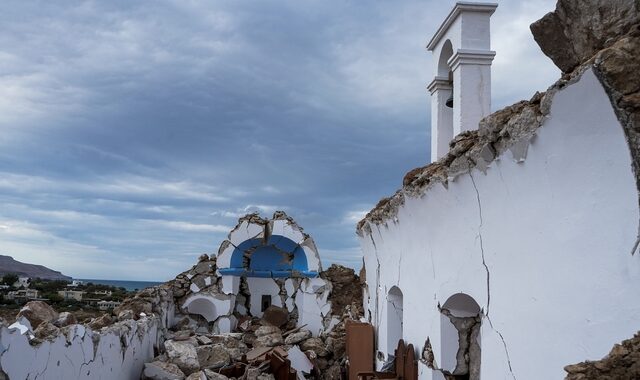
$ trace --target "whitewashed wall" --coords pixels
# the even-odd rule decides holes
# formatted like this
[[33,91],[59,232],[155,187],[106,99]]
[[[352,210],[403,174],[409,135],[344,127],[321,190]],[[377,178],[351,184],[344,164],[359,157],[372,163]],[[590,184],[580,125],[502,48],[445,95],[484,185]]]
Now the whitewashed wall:
[[30,344],[27,335],[22,335],[18,329],[10,329],[5,326],[0,328],[0,366],[10,379],[106,379],[139,379],[145,362],[151,361],[154,356],[154,346],[158,344],[160,322],[158,317],[149,318],[145,317],[137,321],[131,320],[120,322],[100,332],[95,332],[83,325],[71,325],[65,333],[59,335],[52,340],[35,345]]
[[[580,80],[555,94],[550,114],[529,146],[526,160],[518,163],[507,153],[492,163],[485,174],[477,170],[449,182],[448,189],[437,184],[419,199],[407,197],[396,218],[378,227],[372,225],[372,234],[360,238],[365,257],[369,301],[364,303],[378,329],[378,348],[386,352],[386,293],[395,285],[403,292],[403,337],[420,350],[429,336],[437,363],[441,357],[441,315],[437,309],[453,294],[462,292],[472,296],[484,311],[481,333],[482,358],[481,375],[482,379],[563,379],[565,365],[605,356],[614,343],[630,337],[638,330],[640,315],[640,255],[631,256],[631,251],[637,236],[640,213],[628,145],[605,92],[590,68]],[[439,379],[441,375],[419,364],[420,379]]]

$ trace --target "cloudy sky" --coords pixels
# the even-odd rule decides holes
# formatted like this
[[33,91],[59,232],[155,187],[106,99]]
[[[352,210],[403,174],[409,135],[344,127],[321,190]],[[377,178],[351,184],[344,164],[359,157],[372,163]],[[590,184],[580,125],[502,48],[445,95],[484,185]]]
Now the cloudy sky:
[[[280,208],[295,218],[316,241],[325,266],[334,262],[360,268],[360,255],[354,225],[380,198],[396,191],[406,171],[429,162],[429,97],[425,86],[430,80],[430,55],[424,47],[454,2],[414,0],[374,1],[339,0],[221,1],[164,0],[158,1],[41,1],[5,0],[0,8],[0,252],[22,261],[43,264],[77,278],[167,280],[192,265],[201,252],[213,253],[242,214],[259,210],[265,217]],[[493,109],[498,109],[547,88],[560,74],[533,42],[528,25],[555,7],[553,0],[502,1],[492,20],[492,47],[498,52],[493,65]]]

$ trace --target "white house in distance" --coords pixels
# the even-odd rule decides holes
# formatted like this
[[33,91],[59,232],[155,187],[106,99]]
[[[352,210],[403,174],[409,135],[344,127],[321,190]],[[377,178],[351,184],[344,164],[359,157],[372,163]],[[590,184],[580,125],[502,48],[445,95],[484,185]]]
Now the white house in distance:
[[598,66],[586,61],[545,92],[490,115],[491,77],[490,18],[497,4],[458,2],[427,45],[433,56],[433,80],[430,85],[432,120],[431,130],[432,164],[408,172],[398,193],[381,201],[358,225],[358,235],[363,252],[367,286],[364,299],[365,316],[376,328],[378,368],[390,357],[400,338],[420,349],[419,379],[427,379],[556,379],[563,378],[565,365],[604,357],[615,343],[632,336],[639,329],[640,311],[640,254],[636,254],[640,212],[631,152],[635,148],[627,141],[624,129]]

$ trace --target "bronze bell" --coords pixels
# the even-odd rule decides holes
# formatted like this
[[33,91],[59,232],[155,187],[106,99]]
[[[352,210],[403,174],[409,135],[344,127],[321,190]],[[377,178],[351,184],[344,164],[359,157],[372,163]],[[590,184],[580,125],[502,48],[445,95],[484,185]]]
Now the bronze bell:
[[452,95],[446,100],[445,105],[449,108],[453,108],[453,92]]

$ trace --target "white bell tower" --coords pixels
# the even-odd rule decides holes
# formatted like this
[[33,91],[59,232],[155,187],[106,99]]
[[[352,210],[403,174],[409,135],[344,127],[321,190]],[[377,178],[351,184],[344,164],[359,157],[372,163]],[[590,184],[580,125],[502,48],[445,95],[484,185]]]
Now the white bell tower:
[[455,135],[467,130],[477,129],[479,121],[491,112],[491,64],[496,52],[490,50],[490,18],[498,5],[493,3],[457,2],[428,44],[427,49],[433,53],[433,68],[434,78],[428,86],[431,97],[431,161],[435,161],[445,155],[449,149],[449,143]]

